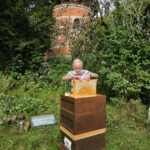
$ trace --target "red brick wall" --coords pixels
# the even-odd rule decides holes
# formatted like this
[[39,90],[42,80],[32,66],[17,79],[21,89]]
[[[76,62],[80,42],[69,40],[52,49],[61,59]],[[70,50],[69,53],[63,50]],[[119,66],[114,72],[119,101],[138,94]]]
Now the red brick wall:
[[[69,34],[70,30],[73,30],[72,27],[75,19],[78,18],[88,18],[89,14],[91,11],[89,7],[79,4],[61,4],[56,6],[55,7],[53,13],[53,14],[56,19],[56,26],[58,29],[58,39],[57,37],[53,48],[53,49],[55,53],[59,55],[62,54],[69,55],[70,53],[70,48],[69,46],[70,40],[66,40],[64,37],[65,34]],[[68,31],[65,31],[66,24],[70,25]],[[44,60],[47,60],[49,56],[49,54],[47,53],[44,58]]]

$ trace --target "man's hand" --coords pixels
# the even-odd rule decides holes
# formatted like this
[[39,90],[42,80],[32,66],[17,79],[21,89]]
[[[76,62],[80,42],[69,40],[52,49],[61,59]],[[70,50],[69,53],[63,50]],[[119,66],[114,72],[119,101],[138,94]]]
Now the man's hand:
[[74,79],[82,81],[80,80],[82,80],[80,76],[76,75],[78,76],[74,76]]
[[89,81],[91,77],[90,74],[91,73],[89,73],[85,75],[84,79],[88,81]]

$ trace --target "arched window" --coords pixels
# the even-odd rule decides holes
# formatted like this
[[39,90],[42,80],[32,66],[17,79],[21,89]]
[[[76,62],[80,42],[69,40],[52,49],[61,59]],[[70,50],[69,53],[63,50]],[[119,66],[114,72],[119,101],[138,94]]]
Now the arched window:
[[80,19],[78,18],[77,17],[74,21],[73,28],[76,29],[77,29],[80,24]]

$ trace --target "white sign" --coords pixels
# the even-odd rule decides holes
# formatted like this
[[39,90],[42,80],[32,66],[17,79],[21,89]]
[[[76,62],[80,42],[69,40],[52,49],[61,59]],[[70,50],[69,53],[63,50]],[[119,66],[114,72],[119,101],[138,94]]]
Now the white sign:
[[53,114],[51,115],[46,115],[34,117],[31,118],[31,125],[34,127],[45,125],[51,125],[56,123],[56,120],[54,115]]
[[64,137],[64,145],[69,149],[67,150],[71,150],[71,148],[72,142],[66,137]]
[[69,94],[67,93],[65,93],[65,96],[69,96]]
[[150,108],[149,106],[148,116],[148,120],[150,120]]

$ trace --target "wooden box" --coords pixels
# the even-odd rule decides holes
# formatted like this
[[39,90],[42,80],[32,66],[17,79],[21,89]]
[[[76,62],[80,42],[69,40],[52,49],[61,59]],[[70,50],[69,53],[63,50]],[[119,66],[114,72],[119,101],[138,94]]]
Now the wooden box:
[[64,128],[62,127],[60,127],[61,133],[61,145],[60,150],[105,150],[105,129],[102,129],[89,132],[78,135],[74,135],[70,132]]
[[106,97],[103,95],[99,95],[97,94],[96,96],[88,97],[80,97],[76,98],[72,96],[67,96],[61,95],[61,101],[60,120],[60,124],[75,135],[99,129],[105,128],[106,115],[105,110]]

